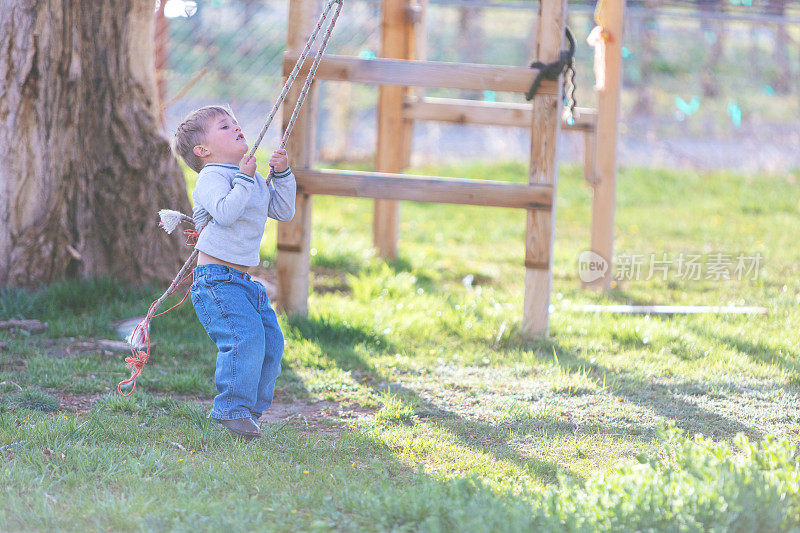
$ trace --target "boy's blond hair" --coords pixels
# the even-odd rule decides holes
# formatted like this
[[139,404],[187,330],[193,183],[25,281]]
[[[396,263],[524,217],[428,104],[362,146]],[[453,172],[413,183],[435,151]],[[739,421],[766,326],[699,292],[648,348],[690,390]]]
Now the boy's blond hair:
[[191,112],[178,127],[173,137],[172,148],[175,153],[182,158],[187,165],[194,171],[199,172],[203,166],[202,160],[192,151],[194,147],[205,142],[206,131],[209,120],[220,115],[227,115],[235,120],[233,113],[228,106],[211,105],[200,108]]

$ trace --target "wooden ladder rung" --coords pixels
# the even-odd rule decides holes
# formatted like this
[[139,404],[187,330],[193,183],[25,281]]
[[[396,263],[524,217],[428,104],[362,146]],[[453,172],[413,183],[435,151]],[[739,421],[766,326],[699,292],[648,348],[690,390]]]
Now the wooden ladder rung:
[[[410,97],[404,104],[404,117],[413,120],[423,120],[471,124],[504,126],[526,128],[531,128],[533,114],[531,105],[522,103],[501,103],[449,98],[417,97]],[[565,130],[589,132],[594,131],[596,122],[596,110],[589,108],[575,108],[575,121],[572,125],[562,122],[561,129]]]
[[[413,87],[450,88],[469,90],[489,90],[507,92],[527,93],[538,71],[527,67],[438,62],[381,58],[365,59],[333,55],[325,55],[321,61],[315,75],[315,79]],[[544,79],[537,94],[557,95],[559,91],[556,82]],[[298,58],[296,53],[287,52],[284,57],[284,75],[288,75],[292,70]],[[299,76],[307,75],[311,61],[307,60],[300,72]]]
[[299,190],[306,194],[312,194],[409,201],[459,204],[540,210],[548,210],[552,208],[553,198],[553,189],[550,185],[522,184],[484,180],[466,179],[344,170],[316,169],[293,169]]

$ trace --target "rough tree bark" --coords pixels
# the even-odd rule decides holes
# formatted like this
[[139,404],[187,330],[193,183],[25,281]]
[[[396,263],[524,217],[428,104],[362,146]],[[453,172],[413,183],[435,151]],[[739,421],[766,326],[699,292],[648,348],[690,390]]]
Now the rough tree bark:
[[0,286],[33,286],[59,279],[109,276],[132,282],[161,282],[172,279],[187,253],[178,237],[170,238],[157,228],[157,209],[172,208],[187,212],[190,207],[182,174],[159,127],[157,94],[153,62],[153,0],[4,0],[0,15],[0,165]]

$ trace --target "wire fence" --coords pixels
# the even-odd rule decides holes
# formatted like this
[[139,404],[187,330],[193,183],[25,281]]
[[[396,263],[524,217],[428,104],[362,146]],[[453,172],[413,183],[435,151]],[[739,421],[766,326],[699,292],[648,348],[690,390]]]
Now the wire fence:
[[[800,165],[800,6],[786,1],[776,13],[774,0],[725,0],[725,10],[714,0],[629,0],[625,25],[619,159],[621,164],[706,169],[732,168],[750,171],[785,172]],[[282,60],[286,37],[289,0],[168,0],[165,6],[167,28],[163,66],[159,71],[166,99],[175,95],[205,67],[208,72],[165,111],[168,131],[172,131],[190,110],[211,103],[229,103],[250,139],[258,133],[282,85]],[[525,1],[478,1],[430,0],[424,19],[424,55],[428,60],[514,65],[529,65],[535,45],[538,3]],[[356,161],[368,164],[375,151],[377,87],[362,84],[323,82],[319,84],[318,155],[322,161]],[[417,122],[414,129],[412,164],[427,164],[469,159],[528,160],[531,133],[522,129]],[[380,0],[347,0],[329,46],[329,53],[369,58],[380,55]],[[592,50],[584,41],[593,26],[593,2],[571,3],[568,23],[576,37],[576,95],[579,106],[595,107]],[[522,94],[429,89],[424,95],[498,101],[524,102]],[[559,157],[563,161],[582,161],[583,142],[578,133],[562,132]],[[279,125],[274,125],[262,144],[265,148],[279,144]]]

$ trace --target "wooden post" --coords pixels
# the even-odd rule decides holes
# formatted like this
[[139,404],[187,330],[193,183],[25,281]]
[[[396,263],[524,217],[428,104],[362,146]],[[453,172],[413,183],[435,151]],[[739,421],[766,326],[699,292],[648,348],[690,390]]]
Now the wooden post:
[[[414,56],[416,59],[423,60],[427,58],[427,47],[428,49],[427,32],[423,31],[426,25],[426,18],[428,11],[429,0],[416,0],[416,5],[411,5],[410,10],[414,15],[413,21],[417,28],[422,28],[423,30],[419,32],[415,31],[412,35],[414,40]],[[419,93],[423,92],[421,88]],[[422,97],[422,94],[417,95]]]
[[[378,113],[377,144],[375,162],[375,170],[379,172],[400,173],[409,165],[412,122],[403,118],[403,104],[410,91],[408,87],[394,86],[381,86],[379,90]],[[398,59],[414,59],[415,47],[415,5],[406,0],[382,0],[382,57]],[[391,200],[376,200],[374,205],[373,242],[380,255],[387,258],[396,258],[400,219],[399,201]]]
[[606,44],[605,61],[605,87],[598,95],[598,113],[596,129],[596,171],[592,205],[591,250],[603,258],[608,266],[605,275],[585,285],[592,288],[609,289],[613,278],[613,270],[612,266],[614,230],[617,163],[617,144],[620,98],[621,70],[621,52],[623,37],[623,27],[625,0],[608,0],[604,18],[607,24],[605,28],[611,34],[611,40]]
[[[310,270],[310,248],[312,197],[298,189],[295,215],[292,221],[278,224],[277,235],[277,269],[279,306],[287,313],[307,314]],[[317,93],[314,85],[306,97],[302,110],[296,120],[292,133],[287,143],[287,150],[292,168],[296,170],[313,168],[314,160],[315,119],[316,115]],[[300,54],[315,25],[317,13],[315,8],[318,3],[314,0],[291,0],[288,21],[287,53]],[[302,87],[302,80],[298,79],[287,95],[283,105],[284,129],[292,113]]]
[[584,177],[586,182],[594,187],[596,179],[596,160],[597,138],[596,130],[592,129],[592,131],[588,131],[583,134],[584,140]]
[[[522,331],[528,337],[547,334],[552,275],[552,254],[556,209],[557,174],[556,151],[562,104],[560,95],[538,94],[533,101],[530,172],[528,183],[550,185],[553,189],[553,202],[551,211],[527,211],[525,266],[526,270]],[[539,61],[550,62],[558,60],[565,31],[566,0],[540,0],[538,42],[536,56]]]

